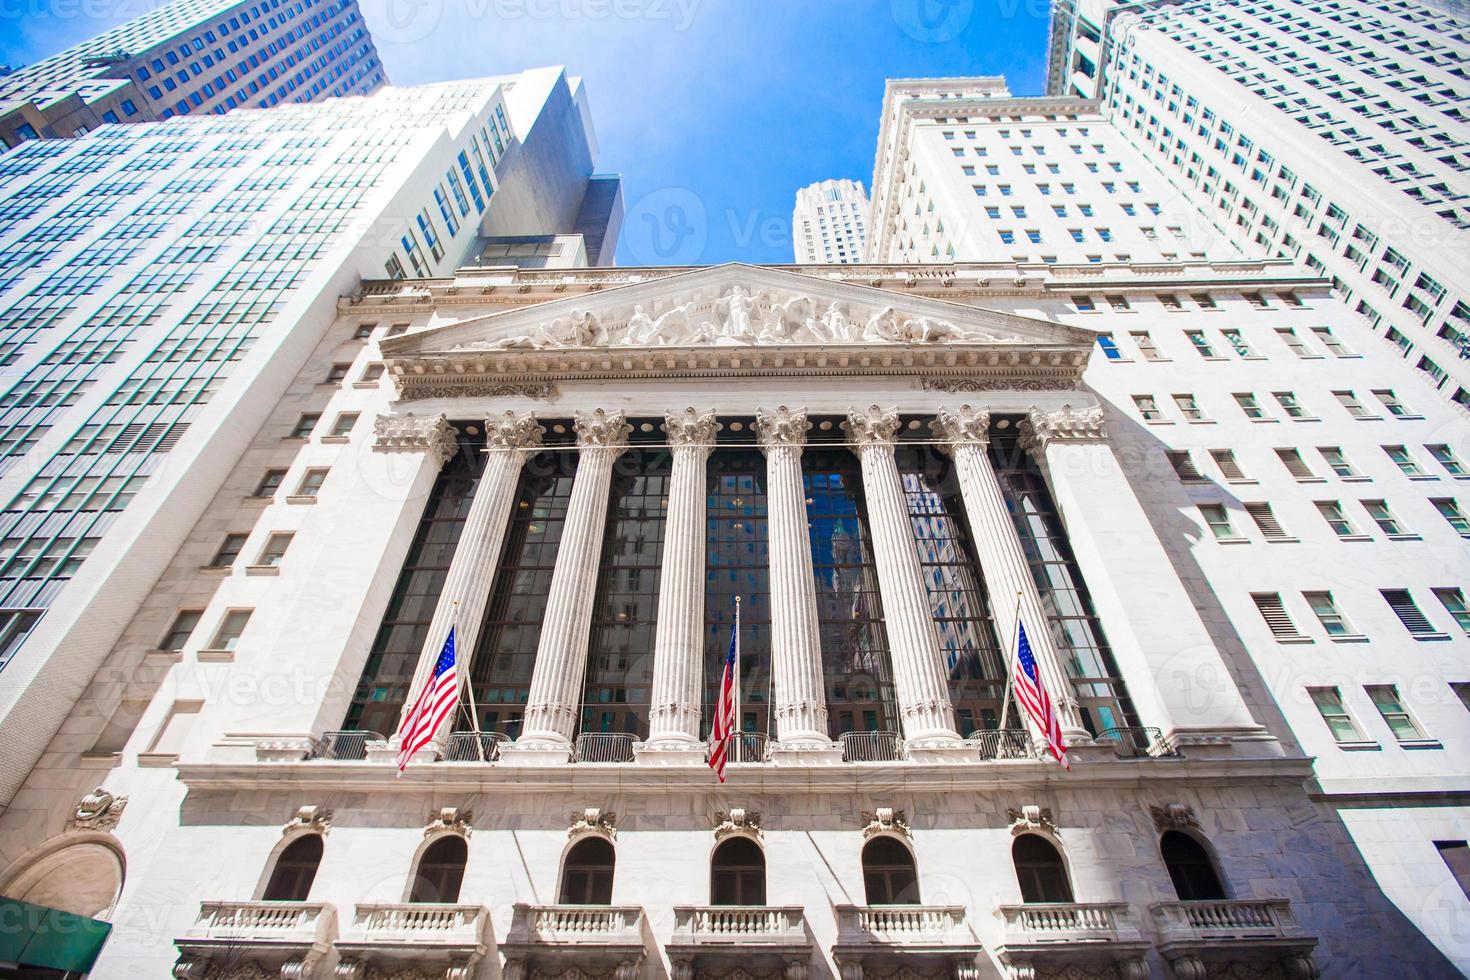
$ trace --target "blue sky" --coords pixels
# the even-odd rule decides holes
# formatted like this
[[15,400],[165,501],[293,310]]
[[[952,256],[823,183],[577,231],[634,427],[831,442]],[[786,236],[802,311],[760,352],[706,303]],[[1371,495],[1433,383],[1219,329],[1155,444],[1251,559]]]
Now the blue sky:
[[[1047,0],[433,0],[360,0],[392,82],[406,84],[505,73],[557,63],[585,77],[601,144],[600,170],[622,173],[628,215],[618,253],[619,264],[791,262],[790,215],[796,188],[830,176],[870,181],[884,78],[1003,73],[1018,96],[1042,93]],[[149,0],[71,0],[53,5],[37,0],[0,32],[0,62],[27,63],[141,12]]]

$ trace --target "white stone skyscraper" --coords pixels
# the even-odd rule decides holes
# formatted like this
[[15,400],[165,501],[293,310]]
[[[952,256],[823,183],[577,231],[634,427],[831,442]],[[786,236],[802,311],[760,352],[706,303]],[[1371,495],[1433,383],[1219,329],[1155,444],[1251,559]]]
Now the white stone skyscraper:
[[1248,3],[1131,3],[1079,0],[1054,5],[1048,80],[1049,92],[1101,98],[1103,110],[1137,149],[1164,168],[1181,193],[1196,201],[1246,254],[1289,257],[1332,281],[1339,294],[1448,398],[1470,407],[1470,201],[1470,77],[1470,11],[1461,3],[1254,0]]
[[795,259],[798,263],[849,264],[864,261],[868,197],[860,181],[849,180],[824,180],[797,190],[792,218],[792,234]]
[[9,147],[29,139],[74,137],[103,124],[167,119],[176,115],[220,114],[236,108],[310,102],[326,97],[369,93],[386,82],[386,76],[356,0],[303,0],[294,4],[270,0],[173,0],[64,51],[0,77],[0,146]]

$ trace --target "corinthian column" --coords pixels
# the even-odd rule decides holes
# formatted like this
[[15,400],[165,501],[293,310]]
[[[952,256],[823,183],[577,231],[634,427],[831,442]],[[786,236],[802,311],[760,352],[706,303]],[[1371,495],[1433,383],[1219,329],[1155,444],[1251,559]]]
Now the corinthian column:
[[470,664],[516,495],[520,475],[524,462],[539,449],[544,430],[531,414],[518,415],[507,411],[504,416],[485,419],[487,461],[471,497],[471,503],[422,647],[404,712],[412,706],[443,646],[452,623],[455,627],[457,660],[462,684],[468,682]]
[[830,746],[822,665],[814,577],[800,457],[810,425],[805,412],[781,406],[774,413],[758,409],[755,423],[759,442],[767,461],[768,550],[771,599],[771,648],[776,726],[779,743],[792,748]]
[[682,412],[668,412],[664,424],[673,458],[668,497],[657,611],[650,717],[650,736],[644,748],[696,748],[700,745],[701,695],[703,663],[702,636],[705,616],[706,536],[706,465],[719,426],[714,413],[687,408]]
[[519,744],[524,748],[553,750],[568,747],[576,727],[578,706],[584,684],[594,600],[614,462],[626,450],[629,427],[622,412],[607,413],[600,409],[577,415],[574,422],[580,453],[547,599]]
[[[1074,690],[1063,667],[1038,590],[987,451],[990,413],[966,405],[954,411],[941,408],[930,428],[945,444],[940,447],[952,456],[981,570],[985,579],[1007,673],[1013,670],[1018,606],[1022,621],[1028,625],[1027,637],[1058,715],[1066,741],[1089,741],[1086,730],[1080,724]],[[1017,727],[1025,727],[1024,720],[1017,718]]]
[[900,425],[899,412],[872,406],[866,413],[851,409],[842,427],[853,440],[861,467],[875,562],[881,593],[883,614],[906,747],[913,749],[935,744],[953,745],[959,742],[948,692],[948,681],[914,539],[909,511],[895,459],[895,436]]
[[1049,411],[1033,409],[1022,424],[1023,446],[1033,454],[1044,474],[1076,560],[1143,725],[1159,725],[1170,742],[1189,746],[1190,755],[1229,754],[1242,742],[1242,752],[1261,752],[1261,743],[1275,741],[1251,715],[1224,655],[1205,626],[1108,440],[1101,407],[1063,408]]

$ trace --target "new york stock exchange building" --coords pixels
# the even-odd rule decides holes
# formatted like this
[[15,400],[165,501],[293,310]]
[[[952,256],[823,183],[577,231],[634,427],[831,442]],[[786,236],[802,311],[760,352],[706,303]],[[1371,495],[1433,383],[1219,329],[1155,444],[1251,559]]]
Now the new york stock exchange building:
[[[124,641],[151,650],[154,682],[141,727],[83,817],[127,857],[107,960],[114,976],[368,978],[956,978],[1178,980],[1452,975],[1446,963],[1379,890],[1336,812],[1311,795],[1312,761],[1283,725],[1270,685],[1191,558],[1200,530],[1181,521],[1172,437],[1141,422],[1098,346],[1098,331],[1164,313],[1081,321],[1075,296],[1088,287],[1044,269],[925,266],[804,269],[734,265],[686,270],[465,270],[452,279],[369,283],[337,308]],[[1355,330],[1320,281],[1271,261],[1189,269],[1190,283],[1247,329],[1301,315]],[[451,628],[461,686],[449,722],[398,772],[398,725],[433,674]],[[1070,769],[1060,766],[1007,688],[1019,620],[1059,719]],[[733,632],[738,641],[738,726],[723,784],[707,762],[707,740]],[[1158,288],[1154,271],[1136,266],[1110,271],[1109,293],[1136,295]],[[213,551],[237,532],[225,572]],[[1261,290],[1292,301],[1260,309]]]

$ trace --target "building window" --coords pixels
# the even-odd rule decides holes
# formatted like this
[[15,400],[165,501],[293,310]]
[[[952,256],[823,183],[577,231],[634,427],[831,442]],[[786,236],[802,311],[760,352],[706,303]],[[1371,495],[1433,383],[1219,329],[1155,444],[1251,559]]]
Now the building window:
[[1339,689],[1335,687],[1309,688],[1309,694],[1335,741],[1339,743],[1361,743],[1367,741],[1365,736],[1344,705]]
[[1336,607],[1334,598],[1330,592],[1308,592],[1303,595],[1325,631],[1331,637],[1343,637],[1357,635],[1345,617]]
[[1328,524],[1333,533],[1340,537],[1351,537],[1358,534],[1338,501],[1318,501],[1314,502],[1319,512]]
[[1208,340],[1202,331],[1187,331],[1186,335],[1194,347],[1201,356],[1207,358],[1213,358],[1217,356]]
[[285,469],[269,469],[263,475],[252,496],[257,497],[272,497],[279,488],[287,472]]
[[1252,599],[1275,639],[1280,640],[1302,640],[1307,638],[1297,628],[1286,611],[1282,598],[1278,593],[1260,593],[1252,595]]
[[607,906],[611,904],[615,863],[614,845],[600,836],[588,836],[572,847],[564,861],[559,902],[563,904]]
[[1313,327],[1312,331],[1322,345],[1335,357],[1342,357],[1351,356],[1352,352],[1336,337],[1328,327]]
[[1224,901],[1227,896],[1211,857],[1203,845],[1184,832],[1171,830],[1163,834],[1160,841],[1160,851],[1178,897],[1181,901]]
[[292,533],[281,532],[271,534],[256,561],[256,566],[273,567],[279,567],[294,536]]
[[290,438],[304,439],[309,437],[321,417],[319,413],[309,413],[300,416],[289,434]]
[[1370,517],[1385,534],[1392,536],[1403,534],[1402,525],[1384,500],[1362,500],[1362,505]]
[[1470,898],[1470,848],[1464,840],[1457,841],[1435,841],[1434,845],[1440,856],[1467,898]]
[[1459,477],[1467,475],[1466,468],[1450,446],[1445,444],[1430,444],[1425,447],[1431,455],[1449,475]]
[[329,472],[329,468],[310,468],[305,471],[294,496],[316,498]]
[[1401,418],[1410,416],[1410,412],[1398,397],[1392,389],[1376,389],[1372,392],[1384,405],[1388,413],[1392,416]]
[[1465,596],[1462,590],[1456,587],[1433,588],[1433,592],[1460,629],[1470,636],[1470,607],[1467,607]]
[[1237,356],[1244,358],[1249,358],[1253,356],[1253,352],[1244,338],[1242,332],[1238,329],[1226,329],[1222,334]]
[[1012,848],[1013,861],[1023,901],[1028,904],[1045,903],[1072,903],[1074,899],[1068,875],[1062,858],[1056,847],[1049,841],[1037,834],[1025,833],[1016,838]]
[[1210,456],[1227,481],[1243,481],[1247,478],[1239,464],[1233,451],[1228,449],[1209,450]]
[[202,611],[194,610],[183,610],[178,613],[164,638],[159,645],[159,649],[167,651],[181,651],[188,641],[203,615]]
[[1165,455],[1179,479],[1183,482],[1204,482],[1205,479],[1194,463],[1189,450],[1166,450]]
[[360,324],[356,327],[353,335],[353,339],[358,340],[365,340],[370,339],[377,326],[376,322]]
[[1144,360],[1153,361],[1164,360],[1157,348],[1150,334],[1146,331],[1136,331],[1129,333],[1140,355]]
[[211,642],[209,649],[223,651],[234,651],[237,647],[239,640],[251,617],[252,610],[244,609],[233,609],[226,613]]
[[357,383],[362,384],[373,384],[379,381],[383,376],[385,369],[385,365],[381,363],[371,363],[365,367]]
[[1294,355],[1300,358],[1306,358],[1315,356],[1309,350],[1302,339],[1298,336],[1293,328],[1278,328],[1276,332]]
[[1115,311],[1125,311],[1131,308],[1126,296],[1119,294],[1109,295],[1105,297],[1111,308]]
[[903,843],[890,836],[876,836],[865,845],[861,853],[867,905],[917,905],[920,901],[915,863],[912,853]]
[[1163,414],[1158,407],[1155,397],[1151,395],[1134,395],[1133,399],[1142,419],[1149,422],[1165,420]]
[[335,384],[339,383],[345,379],[351,367],[350,363],[334,363],[330,368],[323,382],[326,384]]
[[1283,410],[1287,417],[1294,419],[1302,419],[1307,417],[1305,410],[1294,392],[1286,391],[1272,392],[1274,398]]
[[231,533],[226,535],[208,567],[229,567],[233,565],[248,538],[248,533]]
[[1297,449],[1293,448],[1277,448],[1275,452],[1281,462],[1291,476],[1300,481],[1317,479],[1314,474]]
[[766,904],[765,861],[761,847],[748,838],[738,836],[727,839],[716,848],[711,860],[711,904],[717,906],[762,906]]
[[1196,397],[1192,394],[1173,394],[1173,399],[1182,416],[1188,421],[1194,422],[1207,421],[1207,418],[1198,404]]
[[1347,459],[1340,447],[1319,447],[1319,452],[1327,464],[1338,477],[1345,478],[1353,478],[1358,476],[1357,472]]
[[339,413],[335,420],[330,433],[332,437],[343,438],[349,436],[359,417],[359,413],[353,412]]
[[1216,540],[1240,540],[1241,537],[1232,526],[1227,509],[1224,505],[1218,504],[1199,505],[1199,510],[1203,519]]
[[1416,477],[1425,475],[1424,471],[1405,446],[1401,445],[1382,446],[1386,454],[1404,475],[1411,477]]
[[1403,704],[1396,686],[1388,685],[1366,685],[1365,690],[1398,742],[1412,742],[1425,741],[1428,737]]
[[288,845],[279,855],[268,883],[261,897],[261,901],[303,902],[307,900],[323,854],[323,838],[318,834],[310,833],[299,837]]
[[1117,360],[1121,359],[1121,353],[1114,339],[1111,334],[1102,333],[1098,335],[1097,340],[1098,346],[1103,352],[1106,359],[1111,360]]
[[422,854],[415,872],[408,902],[413,903],[428,903],[451,904],[458,902],[467,859],[467,844],[464,838],[456,834],[444,834],[427,847]]
[[1261,420],[1267,417],[1263,409],[1259,404],[1254,393],[1234,393],[1233,397],[1240,408],[1247,418],[1254,420]]
[[1348,415],[1357,418],[1365,418],[1370,417],[1365,409],[1356,397],[1355,393],[1349,390],[1338,390],[1332,392]]
[[1243,505],[1265,539],[1270,540],[1287,541],[1291,540],[1282,527],[1274,514],[1270,504],[1265,502],[1250,502]]
[[1071,298],[1075,310],[1079,312],[1090,312],[1095,310],[1095,304],[1090,296],[1082,295],[1076,295]]
[[1379,592],[1412,636],[1434,636],[1439,635],[1437,630],[1418,607],[1408,589],[1386,589]]

